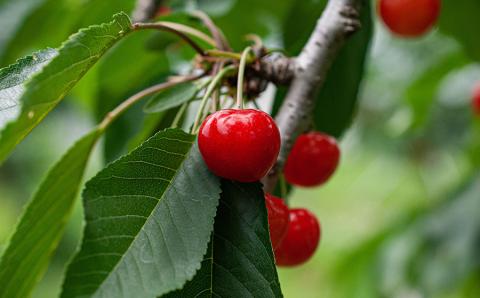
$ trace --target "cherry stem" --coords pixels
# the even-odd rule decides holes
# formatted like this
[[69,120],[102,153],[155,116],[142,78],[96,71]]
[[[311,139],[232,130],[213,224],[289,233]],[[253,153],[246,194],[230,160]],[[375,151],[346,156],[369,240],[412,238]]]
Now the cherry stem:
[[223,77],[227,74],[235,69],[235,66],[231,65],[224,68],[215,75],[211,81],[207,88],[200,104],[199,109],[196,116],[193,127],[192,128],[190,133],[195,134],[203,117],[203,112],[209,98]]
[[246,47],[242,53],[239,64],[238,78],[237,81],[237,108],[239,109],[243,109],[243,88],[245,69],[249,53],[251,52],[253,53],[252,49],[249,45],[249,47]]
[[188,76],[178,80],[165,82],[149,87],[135,94],[128,98],[119,105],[113,110],[109,112],[98,126],[100,130],[104,130],[115,120],[129,108],[136,103],[147,96],[157,93],[161,91],[172,87],[178,84],[198,79],[201,76]]
[[171,125],[172,128],[177,128],[179,124],[181,119],[185,112],[189,104],[189,102],[185,102],[187,103],[182,104],[173,121]]
[[156,29],[171,32],[175,34],[181,38],[185,41],[197,52],[204,57],[205,52],[194,40],[189,37],[189,35],[196,37],[211,45],[215,47],[216,45],[215,41],[210,37],[204,33],[194,28],[181,24],[170,22],[158,22],[154,23],[133,23],[133,30],[150,29]]
[[279,176],[280,184],[280,191],[282,199],[285,201],[288,206],[287,191],[287,186],[285,178],[282,172]]
[[233,52],[219,50],[213,49],[211,50],[206,50],[205,53],[207,56],[223,58],[238,60],[242,59],[241,58],[241,54]]

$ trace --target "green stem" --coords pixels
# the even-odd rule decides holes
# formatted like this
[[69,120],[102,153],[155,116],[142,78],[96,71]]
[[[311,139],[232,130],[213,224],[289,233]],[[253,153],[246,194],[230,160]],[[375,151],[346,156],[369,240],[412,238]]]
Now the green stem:
[[239,67],[237,83],[237,108],[239,109],[243,109],[243,90],[244,76],[248,55],[251,51],[252,53],[252,49],[251,47],[247,47],[242,53],[241,58],[239,63]]
[[204,110],[208,100],[214,90],[224,76],[228,73],[235,69],[235,67],[231,65],[222,69],[212,80],[207,88],[200,104],[200,106],[195,119],[194,124],[191,131],[192,134],[195,134],[202,118],[203,118],[203,110]]
[[282,198],[287,204],[288,206],[287,193],[287,186],[285,178],[283,174],[284,173],[281,173],[279,178],[280,180],[280,190]]
[[205,53],[207,56],[225,58],[237,60],[240,60],[241,58],[241,54],[233,52],[224,51],[213,49],[211,50],[206,50]]
[[158,22],[154,23],[137,23],[133,24],[133,30],[152,29],[156,29],[164,31],[168,31],[173,33],[177,35],[184,40],[195,50],[201,55],[205,55],[205,51],[193,40],[189,36],[194,36],[211,45],[215,47],[215,41],[210,37],[204,33],[194,28],[184,25],[171,22]]
[[179,123],[187,108],[189,104],[189,102],[183,103],[176,115],[171,125],[172,128],[177,128]]

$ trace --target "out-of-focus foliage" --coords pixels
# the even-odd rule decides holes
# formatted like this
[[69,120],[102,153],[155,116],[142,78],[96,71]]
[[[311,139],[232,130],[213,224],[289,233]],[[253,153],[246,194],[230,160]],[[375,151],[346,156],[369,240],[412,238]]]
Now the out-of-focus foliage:
[[[286,297],[344,297],[478,297],[480,270],[478,250],[479,244],[479,206],[480,124],[473,120],[469,104],[471,87],[480,79],[478,21],[480,10],[477,0],[445,1],[438,30],[418,40],[400,40],[388,34],[378,22],[360,93],[360,99],[354,124],[342,141],[342,163],[337,173],[328,184],[318,190],[294,190],[290,201],[295,206],[308,207],[317,213],[323,226],[323,239],[316,257],[302,268],[279,270],[282,289]],[[163,42],[162,34],[147,32],[133,35],[121,41],[87,75],[60,106],[24,142],[0,170],[0,245],[5,243],[15,224],[22,206],[51,164],[61,156],[63,150],[118,103],[142,88],[162,80],[171,73],[184,71],[193,53],[174,37]],[[112,14],[120,11],[131,12],[135,1],[98,0],[0,0],[0,63],[2,67],[21,57],[46,47],[56,47],[72,33],[83,27],[108,21]],[[268,46],[299,50],[326,1],[228,0],[175,0],[170,2],[174,10],[199,7],[205,9],[221,27],[235,49],[240,50],[246,43],[242,36],[254,32],[263,38]],[[107,132],[105,155],[107,160],[112,160],[131,149],[174,118],[170,112],[144,116],[138,105]],[[79,240],[81,217],[77,209],[53,262],[33,297],[51,297],[59,294],[63,271]],[[343,74],[330,81],[328,96],[333,102],[340,91],[349,100]],[[98,156],[94,160],[94,169],[102,165]],[[347,75],[358,76],[357,70],[350,72],[346,62]],[[375,4],[372,0],[372,15],[375,20]],[[271,97],[260,100],[271,105]]]

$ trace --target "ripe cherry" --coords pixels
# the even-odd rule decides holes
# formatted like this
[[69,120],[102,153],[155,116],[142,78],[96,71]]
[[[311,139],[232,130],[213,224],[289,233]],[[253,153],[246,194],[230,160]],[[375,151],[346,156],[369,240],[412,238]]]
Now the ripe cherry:
[[268,219],[270,235],[272,246],[274,250],[283,239],[287,231],[289,220],[289,210],[287,206],[283,200],[277,197],[267,193],[265,195],[266,205],[268,213]]
[[478,83],[474,89],[473,91],[472,98],[472,105],[473,111],[475,115],[480,117],[480,83]]
[[441,4],[441,0],[380,0],[379,5],[379,11],[382,18],[387,27],[395,34],[406,37],[417,37],[427,32],[435,24],[440,12]]
[[299,186],[310,187],[319,185],[327,181],[334,172],[338,164],[340,156],[340,151],[334,138],[319,132],[309,132],[298,137],[287,159],[284,170],[285,179],[291,184]]
[[167,16],[167,15],[171,14],[172,11],[171,11],[170,7],[162,5],[156,10],[155,17]]
[[293,266],[301,264],[305,262],[312,257],[319,243],[321,232],[320,224],[314,214],[305,209],[291,209],[289,213],[290,222],[289,223],[286,235],[281,243],[275,250],[276,265],[281,266]]
[[262,111],[250,109],[240,110],[228,109],[219,111],[209,116],[201,125],[198,138],[199,149],[208,167],[212,172],[221,177],[241,182],[251,182],[259,180],[266,175],[277,159],[280,147],[280,136],[278,128],[272,118],[266,113]]

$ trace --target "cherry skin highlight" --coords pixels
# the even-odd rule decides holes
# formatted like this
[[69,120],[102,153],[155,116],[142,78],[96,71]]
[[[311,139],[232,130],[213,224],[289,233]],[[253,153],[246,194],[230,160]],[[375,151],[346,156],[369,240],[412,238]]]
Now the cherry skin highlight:
[[280,147],[280,134],[277,126],[271,116],[262,111],[250,109],[241,110],[231,109],[219,111],[207,117],[205,121],[201,125],[198,138],[199,149],[207,166],[212,172],[220,177],[241,182],[250,182],[257,181],[264,177],[276,161]]
[[480,81],[475,87],[473,91],[472,98],[472,108],[475,116],[480,117]]
[[422,35],[429,31],[434,25],[439,17],[441,6],[441,0],[380,0],[378,7],[381,18],[388,28],[394,33],[400,36],[407,37],[417,37]]
[[315,215],[305,209],[291,209],[289,213],[290,221],[286,235],[280,244],[274,251],[275,255],[276,263],[279,266],[291,267],[304,263],[312,257],[318,246],[321,235],[321,230],[320,225]]
[[328,180],[335,171],[339,162],[340,156],[340,151],[334,138],[319,132],[309,132],[298,137],[287,159],[284,170],[285,179],[291,184],[306,187],[311,187],[320,185]]
[[268,219],[270,235],[272,246],[275,249],[283,239],[286,234],[289,222],[289,210],[287,206],[283,200],[277,197],[267,193],[265,195],[266,204],[268,215]]

